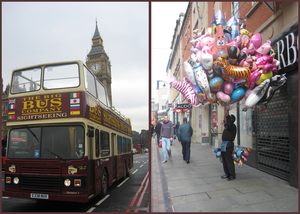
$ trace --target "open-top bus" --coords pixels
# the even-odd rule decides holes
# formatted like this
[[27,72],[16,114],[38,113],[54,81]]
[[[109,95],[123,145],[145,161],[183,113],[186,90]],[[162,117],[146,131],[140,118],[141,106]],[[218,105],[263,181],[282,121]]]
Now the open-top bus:
[[103,198],[107,192],[107,188],[120,179],[129,176],[129,172],[133,165],[132,140],[132,133],[130,120],[112,107],[108,99],[106,89],[81,61],[69,61],[71,62],[52,63],[44,64],[13,70],[9,97],[7,125],[8,130],[7,145],[7,154],[5,166],[5,189],[2,196],[12,197],[64,201],[85,202],[100,194]]

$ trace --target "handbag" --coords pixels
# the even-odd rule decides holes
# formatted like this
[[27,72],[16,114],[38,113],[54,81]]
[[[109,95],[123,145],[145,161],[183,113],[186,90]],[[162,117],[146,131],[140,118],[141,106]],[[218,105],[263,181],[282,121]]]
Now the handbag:
[[159,146],[159,148],[162,148],[162,143],[160,141]]

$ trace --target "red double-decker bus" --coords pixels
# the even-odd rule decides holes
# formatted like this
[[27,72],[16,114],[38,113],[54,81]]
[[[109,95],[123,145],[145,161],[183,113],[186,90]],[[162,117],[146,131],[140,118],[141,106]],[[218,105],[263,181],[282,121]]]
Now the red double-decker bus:
[[107,97],[106,89],[81,61],[69,61],[71,62],[52,63],[37,65],[15,70],[12,73],[11,87],[9,95],[7,126],[8,130],[7,145],[7,153],[5,167],[5,189],[2,196],[12,197],[63,201],[85,202],[100,194],[103,198],[106,194],[108,187],[120,179],[129,176],[129,171],[133,167],[132,134],[130,120],[111,107]]

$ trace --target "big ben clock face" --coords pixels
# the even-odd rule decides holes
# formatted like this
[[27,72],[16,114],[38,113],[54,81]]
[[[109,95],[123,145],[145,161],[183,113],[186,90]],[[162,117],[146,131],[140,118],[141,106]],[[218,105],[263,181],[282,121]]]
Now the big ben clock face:
[[93,63],[95,64],[92,64],[90,68],[93,73],[98,73],[100,71],[101,67],[101,65],[97,63]]

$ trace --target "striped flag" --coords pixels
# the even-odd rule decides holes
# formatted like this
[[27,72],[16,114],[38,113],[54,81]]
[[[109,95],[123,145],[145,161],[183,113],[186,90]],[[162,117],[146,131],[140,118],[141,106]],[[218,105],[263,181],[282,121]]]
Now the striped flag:
[[72,105],[71,103],[70,108],[70,110],[80,109],[80,104],[74,104]]
[[8,120],[11,120],[15,119],[15,115],[8,115]]
[[70,98],[79,98],[80,96],[80,94],[78,93],[70,93]]
[[70,111],[70,115],[80,115],[80,111]]
[[8,107],[8,109],[15,109],[15,104],[10,104]]
[[15,111],[9,111],[8,114],[10,115],[14,115],[15,113]]

